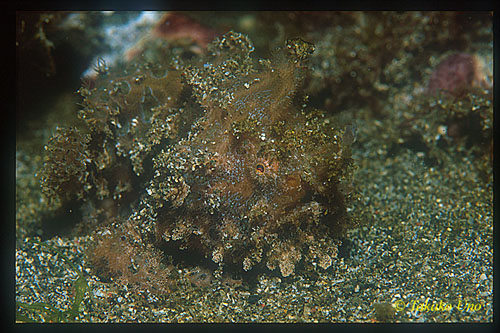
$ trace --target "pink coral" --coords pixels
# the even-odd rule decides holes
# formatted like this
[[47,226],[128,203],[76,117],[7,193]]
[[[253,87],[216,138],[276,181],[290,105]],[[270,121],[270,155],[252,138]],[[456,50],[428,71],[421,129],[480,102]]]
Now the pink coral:
[[125,57],[128,62],[145,50],[145,42],[152,39],[162,39],[171,42],[182,42],[190,44],[189,50],[197,54],[203,54],[207,46],[214,38],[218,36],[218,33],[210,28],[199,23],[195,20],[179,12],[167,12],[158,20],[149,33],[142,38],[137,44],[126,52]]
[[482,62],[477,56],[465,53],[456,53],[448,56],[438,64],[432,73],[428,84],[427,91],[430,95],[441,91],[450,95],[458,96],[472,87],[480,86],[484,87],[488,86],[484,72]]

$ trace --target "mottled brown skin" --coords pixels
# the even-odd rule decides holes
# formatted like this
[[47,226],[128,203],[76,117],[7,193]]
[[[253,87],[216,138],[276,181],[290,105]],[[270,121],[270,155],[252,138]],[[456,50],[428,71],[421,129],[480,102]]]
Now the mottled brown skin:
[[[196,125],[197,132],[174,147],[168,156],[187,156],[181,175],[183,179],[173,192],[184,193],[189,189],[189,194],[183,198],[169,196],[174,205],[159,217],[158,234],[165,240],[181,240],[183,248],[197,249],[217,263],[234,263],[247,270],[262,260],[273,270],[277,262],[284,261],[281,273],[286,276],[292,273],[295,265],[307,251],[306,242],[323,237],[339,236],[348,221],[345,211],[345,199],[339,190],[339,183],[348,172],[351,162],[349,148],[342,144],[342,132],[325,125],[319,113],[301,111],[296,99],[304,73],[307,52],[311,52],[312,45],[298,40],[288,53],[284,50],[274,61],[274,67],[261,69],[258,73],[250,72],[245,80],[252,84],[236,86],[233,93],[234,98],[227,104],[214,99],[197,99],[206,112]],[[175,174],[179,170],[158,167],[157,185],[165,175]],[[193,163],[193,153],[204,151],[202,167]],[[321,255],[334,256],[336,249],[332,247]],[[315,214],[311,207],[316,205],[321,212]],[[290,258],[282,258],[287,252],[295,254]],[[166,158],[160,154],[158,161]]]
[[[207,57],[190,59],[189,64],[173,61],[175,65],[144,63],[133,65],[124,72],[107,71],[105,64],[98,64],[98,77],[79,91],[84,98],[80,114],[84,136],[75,131],[62,132],[48,143],[50,155],[42,177],[44,188],[55,196],[62,196],[67,189],[86,205],[89,227],[99,225],[89,256],[99,272],[108,277],[147,289],[165,290],[176,281],[169,265],[155,273],[153,263],[164,263],[173,246],[186,251],[186,256],[197,253],[222,266],[226,263],[247,271],[258,265],[274,270],[278,268],[283,276],[291,275],[300,261],[327,269],[335,258],[342,233],[350,223],[345,209],[351,198],[350,182],[354,166],[350,155],[351,133],[334,127],[321,111],[305,109],[307,98],[301,94],[302,81],[307,74],[307,61],[314,49],[313,45],[298,39],[292,40],[270,60],[262,60],[258,65],[249,57],[254,47],[245,36],[231,32],[209,44]],[[73,157],[69,162],[60,155],[63,147],[69,148]],[[173,259],[183,261],[181,256]]]

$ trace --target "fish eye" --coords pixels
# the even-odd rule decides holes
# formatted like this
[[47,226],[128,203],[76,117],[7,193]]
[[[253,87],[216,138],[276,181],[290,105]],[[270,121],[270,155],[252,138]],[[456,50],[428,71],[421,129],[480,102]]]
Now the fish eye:
[[264,165],[259,163],[256,168],[258,172],[263,173],[264,173],[265,167],[264,169]]

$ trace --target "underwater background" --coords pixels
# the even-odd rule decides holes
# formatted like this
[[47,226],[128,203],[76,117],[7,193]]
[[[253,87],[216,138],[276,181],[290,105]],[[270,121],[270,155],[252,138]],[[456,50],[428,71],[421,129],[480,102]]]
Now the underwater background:
[[16,12],[17,79],[16,150],[16,322],[493,322],[493,45],[492,12],[102,12]]

